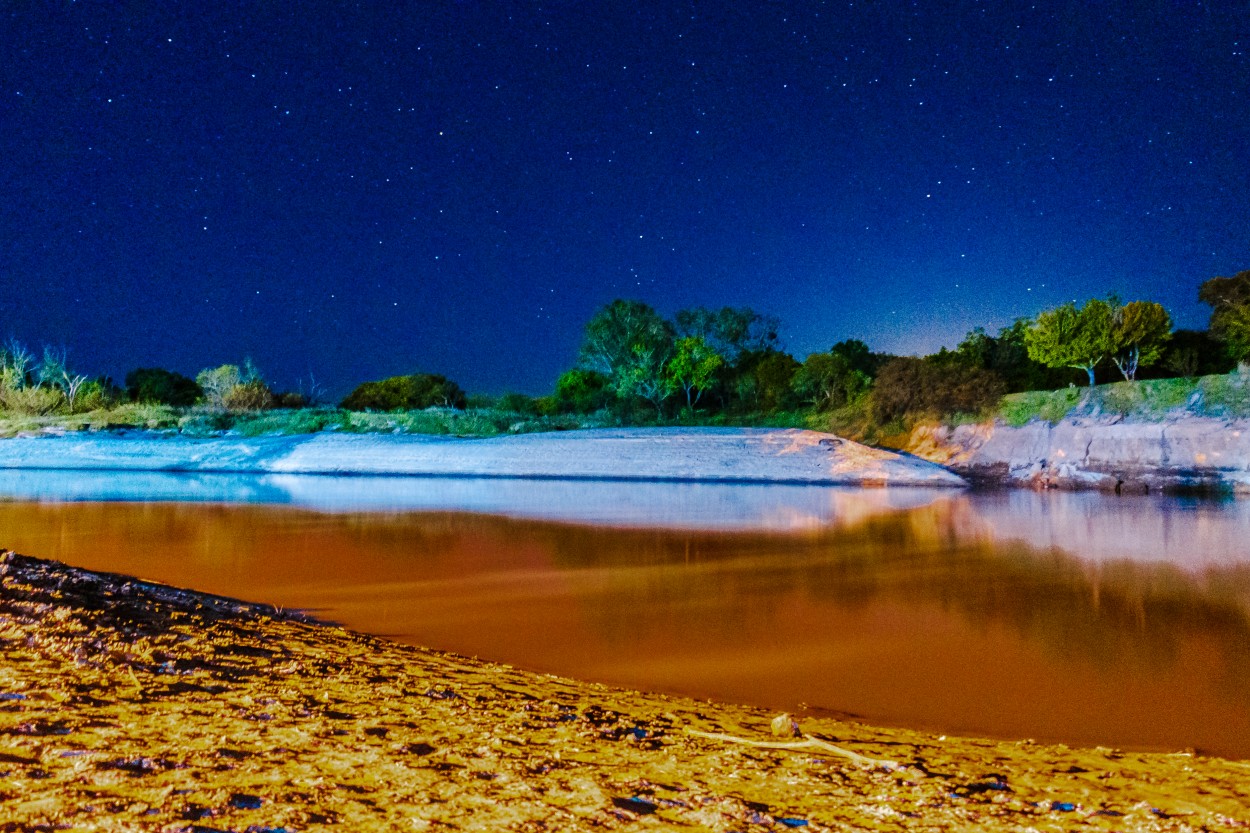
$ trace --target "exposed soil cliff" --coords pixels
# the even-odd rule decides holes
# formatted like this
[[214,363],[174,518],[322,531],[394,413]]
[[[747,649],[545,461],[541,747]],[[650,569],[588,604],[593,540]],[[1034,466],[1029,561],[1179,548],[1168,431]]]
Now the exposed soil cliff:
[[1017,428],[999,422],[956,426],[920,426],[912,433],[906,451],[946,466],[972,480],[1042,488],[1097,489],[1109,491],[1194,490],[1250,493],[1250,419],[1226,420],[1211,417],[1185,416],[1159,422],[1136,422],[1113,418],[1064,420],[1054,425],[1039,419]]

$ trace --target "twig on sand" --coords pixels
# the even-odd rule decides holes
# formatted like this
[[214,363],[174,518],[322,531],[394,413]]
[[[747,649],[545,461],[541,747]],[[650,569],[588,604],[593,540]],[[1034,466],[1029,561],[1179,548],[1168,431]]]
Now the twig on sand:
[[865,756],[818,739],[810,738],[799,741],[757,741],[721,733],[710,733],[687,729],[688,734],[708,739],[740,744],[758,748],[765,748],[787,750],[818,750],[834,754],[848,759],[857,764],[873,767],[881,767],[889,771],[893,771],[902,768],[897,762]]

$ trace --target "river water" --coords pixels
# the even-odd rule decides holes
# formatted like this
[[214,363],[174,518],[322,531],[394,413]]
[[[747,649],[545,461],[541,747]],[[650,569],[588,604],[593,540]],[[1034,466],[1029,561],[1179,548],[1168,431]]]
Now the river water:
[[362,631],[572,677],[797,711],[812,710],[943,732],[1133,748],[1188,749],[1250,759],[1250,502],[1087,494],[597,482],[6,472],[0,489],[0,547],[236,597],[305,609]]

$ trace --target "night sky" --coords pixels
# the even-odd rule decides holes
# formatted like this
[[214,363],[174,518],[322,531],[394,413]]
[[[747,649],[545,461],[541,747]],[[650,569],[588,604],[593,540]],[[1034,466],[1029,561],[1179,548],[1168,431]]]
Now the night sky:
[[162,366],[185,373],[250,356],[278,389],[311,372],[338,397],[363,380],[416,371],[445,373],[470,391],[544,393],[574,361],[585,321],[613,297],[641,298],[668,316],[689,305],[746,305],[782,318],[784,346],[800,358],[849,337],[901,354],[954,346],[972,326],[997,327],[1063,301],[1116,294],[1165,303],[1181,326],[1204,327],[1209,311],[1195,299],[1200,281],[1250,267],[1250,6],[1241,1],[1036,2],[487,2],[428,0],[410,3],[5,3],[0,35],[0,337],[67,346],[76,370],[120,376],[136,366]]

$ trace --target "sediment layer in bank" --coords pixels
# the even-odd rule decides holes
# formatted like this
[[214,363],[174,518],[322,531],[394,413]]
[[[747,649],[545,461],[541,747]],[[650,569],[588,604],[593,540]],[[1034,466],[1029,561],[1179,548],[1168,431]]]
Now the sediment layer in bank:
[[954,426],[922,426],[913,432],[906,448],[910,453],[944,466],[975,483],[1039,488],[1090,489],[1121,493],[1172,492],[1250,493],[1250,420],[1228,420],[1211,417],[1185,416],[1157,422],[1130,421],[1112,417],[1069,419],[1053,424],[1039,419],[1017,427],[998,422]]
[[0,829],[95,829],[310,830],[336,824],[351,830],[436,828],[552,830],[653,829],[983,829],[1234,830],[1250,825],[1250,765],[1191,754],[1160,754],[951,738],[826,719],[802,719],[800,730],[757,709],[607,688],[391,643],[268,608],[5,553],[0,569]]

